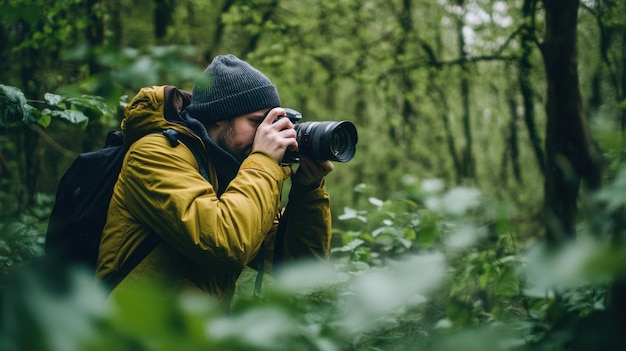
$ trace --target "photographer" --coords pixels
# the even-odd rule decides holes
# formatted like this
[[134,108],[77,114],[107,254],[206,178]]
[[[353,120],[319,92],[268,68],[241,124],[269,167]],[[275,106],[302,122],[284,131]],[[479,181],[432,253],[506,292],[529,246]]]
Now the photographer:
[[[334,167],[328,160],[315,160],[302,156],[297,170],[292,176],[290,167],[280,165],[286,150],[297,151],[298,145],[293,123],[284,115],[277,89],[263,73],[233,55],[217,56],[204,72],[208,78],[196,81],[191,98],[182,91],[158,87],[144,88],[126,107],[122,128],[128,151],[113,194],[99,252],[97,275],[104,280],[115,273],[144,241],[157,239],[158,243],[114,289],[113,294],[132,288],[148,279],[163,281],[176,292],[185,289],[198,289],[215,296],[228,305],[235,290],[237,279],[246,265],[262,270],[278,259],[289,260],[314,257],[324,259],[328,256],[331,234],[331,219],[328,195],[325,191],[324,178]],[[191,149],[183,144],[173,146],[164,133],[155,132],[169,129],[190,138],[206,160],[209,182],[199,173],[199,165]],[[287,207],[282,216],[280,195],[284,180],[291,175],[292,184]],[[284,234],[276,236],[279,222]]]

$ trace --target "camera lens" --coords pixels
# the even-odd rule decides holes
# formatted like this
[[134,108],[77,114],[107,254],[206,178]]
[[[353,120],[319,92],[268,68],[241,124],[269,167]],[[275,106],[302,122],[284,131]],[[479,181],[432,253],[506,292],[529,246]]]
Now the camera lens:
[[351,122],[347,121],[331,122],[326,121],[322,122],[306,122],[295,125],[299,147],[299,153],[312,158],[342,162],[348,162],[354,157],[356,150],[356,146],[358,139],[356,127]]
[[[341,138],[338,133],[333,133],[332,138],[331,146],[331,150],[334,155],[336,155],[340,154],[342,149],[345,149],[345,145],[342,145],[341,140]],[[344,146],[343,148],[341,147]]]

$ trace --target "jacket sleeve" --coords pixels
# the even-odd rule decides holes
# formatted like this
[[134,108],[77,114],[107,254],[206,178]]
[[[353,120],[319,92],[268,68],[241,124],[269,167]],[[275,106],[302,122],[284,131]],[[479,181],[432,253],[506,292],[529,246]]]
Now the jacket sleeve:
[[[284,215],[286,229],[283,239],[279,233],[277,239],[282,242],[277,242],[276,245],[282,245],[282,257],[285,261],[304,258],[327,259],[329,255],[331,240],[331,228],[330,197],[325,190],[324,181],[320,186],[313,189],[305,189],[294,184],[290,190],[288,203]],[[280,260],[281,256],[276,258]]]
[[280,205],[280,193],[284,177],[280,166],[266,154],[257,152],[251,154],[242,164],[236,176],[219,199],[213,187],[199,174],[195,160],[189,150],[182,145],[172,148],[162,136],[154,135],[140,139],[130,149],[122,175],[126,184],[124,196],[129,210],[136,219],[146,225],[167,243],[196,263],[209,265],[224,264],[245,265],[256,255],[267,233],[271,228]]

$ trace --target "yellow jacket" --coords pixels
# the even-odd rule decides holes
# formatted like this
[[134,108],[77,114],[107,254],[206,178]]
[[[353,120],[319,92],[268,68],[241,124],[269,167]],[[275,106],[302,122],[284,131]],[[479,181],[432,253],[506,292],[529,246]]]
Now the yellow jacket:
[[[105,280],[123,264],[144,240],[153,235],[159,236],[159,244],[111,293],[129,289],[147,279],[159,279],[175,290],[190,288],[210,293],[226,302],[230,301],[238,278],[243,268],[256,257],[264,240],[266,267],[271,268],[274,249],[281,249],[285,260],[306,257],[326,258],[329,252],[331,233],[331,221],[328,196],[323,185],[314,189],[300,189],[294,184],[290,192],[285,219],[288,219],[286,234],[283,241],[275,243],[282,185],[289,173],[263,152],[254,152],[235,168],[230,178],[221,176],[214,162],[224,160],[224,152],[194,132],[179,111],[189,102],[189,94],[169,86],[143,88],[127,106],[121,126],[126,145],[130,145],[114,190],[101,242],[96,275]],[[172,129],[192,137],[207,153],[210,184],[199,174],[197,162],[191,151],[182,143],[173,147],[166,137],[157,131]]]

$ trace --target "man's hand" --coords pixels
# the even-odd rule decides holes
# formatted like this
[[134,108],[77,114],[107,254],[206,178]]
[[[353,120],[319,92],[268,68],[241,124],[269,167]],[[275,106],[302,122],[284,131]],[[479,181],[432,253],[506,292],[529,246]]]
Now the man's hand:
[[287,149],[288,148],[293,151],[297,150],[298,145],[296,139],[296,132],[293,123],[287,118],[281,118],[274,122],[278,117],[285,116],[285,110],[281,108],[273,108],[267,115],[258,127],[256,133],[253,143],[252,150],[264,151],[278,162],[282,160]]
[[303,187],[309,187],[320,184],[324,177],[332,171],[334,166],[329,160],[315,160],[304,156],[300,156],[300,165],[294,176],[294,182]]

